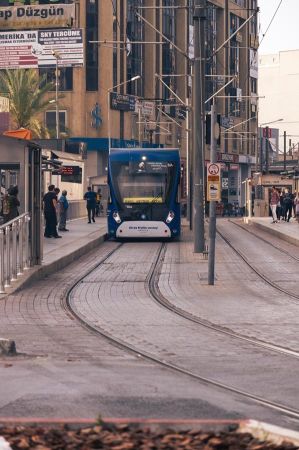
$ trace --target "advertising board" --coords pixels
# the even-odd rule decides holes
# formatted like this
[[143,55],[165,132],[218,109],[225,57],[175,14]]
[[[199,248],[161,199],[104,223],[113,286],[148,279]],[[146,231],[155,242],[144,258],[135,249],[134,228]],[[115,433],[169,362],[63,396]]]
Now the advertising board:
[[37,68],[48,68],[56,66],[56,59],[53,54],[54,50],[58,56],[58,67],[70,67],[83,66],[84,59],[83,46],[83,33],[82,29],[58,29],[56,30],[36,30],[22,31],[0,32],[0,69]]
[[27,5],[23,5],[0,7],[0,30],[14,29],[15,30],[24,29],[47,28],[55,27],[55,28],[72,26],[75,19],[75,4],[39,5],[37,4]]

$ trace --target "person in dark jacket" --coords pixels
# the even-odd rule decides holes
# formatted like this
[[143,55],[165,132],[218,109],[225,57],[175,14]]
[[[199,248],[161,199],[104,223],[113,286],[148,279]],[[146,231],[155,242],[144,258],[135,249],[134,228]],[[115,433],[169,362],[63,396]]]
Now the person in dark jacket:
[[18,208],[20,204],[18,197],[18,188],[19,187],[15,186],[8,189],[8,193],[4,195],[2,202],[2,212],[4,220],[4,223],[8,222],[14,219],[19,216],[19,213]]
[[57,202],[57,197],[54,191],[55,185],[48,185],[48,192],[44,195],[43,200],[44,206],[44,210],[45,224],[46,222],[44,236],[48,238],[54,237],[55,238],[61,238],[57,232],[57,216],[56,212]]
[[291,217],[292,217],[293,207],[293,195],[287,189],[285,192],[285,196],[283,201],[284,203],[284,220],[288,222],[289,222]]
[[95,218],[96,202],[96,193],[93,191],[92,190],[90,186],[87,188],[87,192],[84,194],[84,198],[86,201],[86,206],[88,214],[88,223],[91,223],[91,219],[94,223],[95,222]]

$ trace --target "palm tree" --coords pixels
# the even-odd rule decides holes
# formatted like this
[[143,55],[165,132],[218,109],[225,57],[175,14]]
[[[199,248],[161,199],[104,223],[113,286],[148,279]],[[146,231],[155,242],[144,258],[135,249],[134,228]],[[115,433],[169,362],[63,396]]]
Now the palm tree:
[[14,125],[17,129],[23,127],[31,130],[34,138],[46,138],[50,137],[49,131],[40,121],[37,117],[39,113],[43,112],[49,105],[50,100],[47,95],[53,87],[53,82],[46,82],[46,74],[40,77],[37,69],[18,69],[14,70],[6,70],[0,71],[0,92],[8,95],[10,102],[10,112]]

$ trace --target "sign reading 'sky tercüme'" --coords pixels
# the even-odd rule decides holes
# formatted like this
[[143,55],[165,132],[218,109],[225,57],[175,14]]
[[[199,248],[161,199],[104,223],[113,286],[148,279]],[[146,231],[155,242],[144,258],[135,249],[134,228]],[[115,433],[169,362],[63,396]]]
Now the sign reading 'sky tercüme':
[[58,27],[68,27],[72,26],[75,16],[75,4],[38,5],[34,4],[25,6],[25,5],[6,7],[0,7],[0,30],[11,29],[28,29]]
[[[83,66],[84,61],[83,48],[83,34],[82,29],[58,29],[44,30],[40,30],[0,32],[0,69],[37,68],[56,67],[56,61],[59,67],[70,67]],[[57,61],[55,53],[58,57]]]

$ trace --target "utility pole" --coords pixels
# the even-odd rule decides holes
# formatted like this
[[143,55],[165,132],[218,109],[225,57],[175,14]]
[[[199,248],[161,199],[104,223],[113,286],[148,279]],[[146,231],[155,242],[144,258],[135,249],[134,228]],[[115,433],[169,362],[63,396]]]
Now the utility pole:
[[193,219],[194,241],[194,253],[203,253],[205,248],[204,229],[204,162],[205,158],[204,151],[204,131],[205,109],[204,97],[205,93],[205,36],[204,29],[206,10],[206,0],[195,0],[194,23],[194,65],[193,88],[193,168],[194,172],[193,181]]
[[287,145],[287,140],[286,131],[284,131],[284,171],[286,171],[286,159],[287,147],[286,149]]
[[267,175],[269,172],[269,128],[270,127],[266,126],[266,154],[265,167],[265,171]]
[[[208,264],[208,285],[214,285],[215,275],[215,251],[216,229],[216,202],[211,200],[210,199],[209,208],[209,241]],[[216,119],[216,109],[214,100],[211,107],[211,129],[210,152],[210,163],[217,163],[216,151],[216,147],[215,128],[217,122]]]

